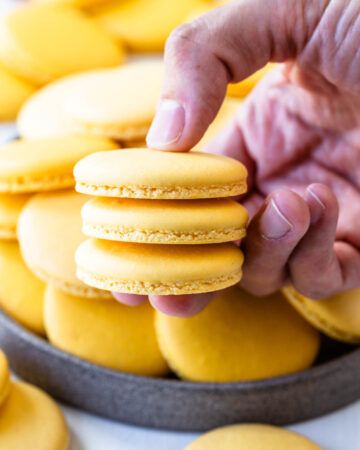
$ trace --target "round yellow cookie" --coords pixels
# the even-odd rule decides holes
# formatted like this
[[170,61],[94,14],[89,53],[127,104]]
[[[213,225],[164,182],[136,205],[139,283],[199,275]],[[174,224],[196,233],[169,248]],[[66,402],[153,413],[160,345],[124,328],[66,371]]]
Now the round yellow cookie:
[[113,299],[74,297],[48,286],[45,297],[45,321],[47,334],[52,344],[66,351],[91,362],[117,370],[140,375],[155,376],[162,376],[168,372],[168,367],[160,352],[155,333],[154,324],[154,311],[147,302],[135,308],[123,305]]
[[211,2],[203,0],[179,0],[175,1],[159,0],[121,0],[123,1],[113,2],[97,9],[95,13],[95,17],[102,26],[110,33],[126,45],[131,51],[140,52],[159,52],[163,50],[166,39],[174,28],[182,23],[192,13],[194,9],[203,8]]
[[11,195],[13,194],[0,194],[0,239],[13,240],[17,239],[17,224],[19,216],[23,208],[30,197],[29,195],[25,194]]
[[8,314],[24,326],[34,332],[42,335],[45,334],[43,320],[43,304],[44,286],[42,282],[36,278],[26,266],[21,256],[18,243],[10,241],[0,241],[0,307]]
[[68,136],[70,137],[12,141],[0,147],[0,193],[26,193],[62,189],[74,186],[73,168],[77,162],[85,156],[97,151],[113,149],[117,147],[113,142],[103,138],[76,136]]
[[82,209],[83,231],[85,235],[101,239],[130,242],[161,244],[205,244],[235,241],[241,239],[245,236],[248,217],[246,209],[237,202],[227,199],[177,201],[173,200],[148,200],[104,198],[95,198],[86,203]]
[[77,275],[84,283],[97,288],[116,292],[146,295],[177,295],[209,292],[219,290],[237,283],[241,278],[242,272],[243,254],[234,244],[184,245],[168,245],[138,244],[89,239],[80,246],[76,253]]
[[[9,394],[11,386],[10,383],[10,372],[6,356],[5,355],[0,348],[0,415],[1,413],[1,407]],[[0,438],[0,444],[1,442],[1,436]]]
[[284,294],[290,302],[302,316],[314,326],[325,334],[337,340],[356,344],[360,344],[360,289],[351,290],[346,292],[340,293],[328,298],[320,300],[313,300],[304,296],[291,287],[283,289]]
[[29,268],[41,279],[46,282],[50,282],[60,289],[75,295],[94,297],[109,296],[109,294],[91,288],[83,284],[76,276],[76,269],[74,257],[76,249],[84,239],[81,229],[81,209],[87,198],[72,191],[65,191],[48,194],[39,194],[32,197],[21,214],[18,226],[18,235],[22,253],[25,261]]
[[34,91],[34,87],[27,82],[19,78],[0,64],[0,96],[1,100],[0,115],[0,121],[14,120],[20,108],[25,101]]
[[185,450],[279,450],[322,450],[320,447],[302,435],[286,430],[272,426],[259,424],[243,424],[228,426],[213,430],[203,435],[185,448]]
[[147,199],[169,199],[173,200],[229,197],[245,193],[247,187],[246,183],[247,173],[246,168],[238,161],[224,156],[197,152],[181,153],[160,151],[144,149],[128,149],[119,151],[95,153],[85,158],[78,163],[74,170],[77,191],[87,194],[99,196]]
[[247,96],[261,80],[264,76],[272,70],[275,66],[277,65],[273,63],[269,63],[261,69],[256,72],[249,77],[242,81],[238,83],[228,85],[227,95],[234,97],[238,97],[243,98]]
[[22,450],[26,449],[47,450],[67,450],[69,443],[69,436],[66,424],[63,416],[59,408],[56,404],[49,396],[39,389],[29,384],[20,382],[13,382],[10,394],[0,409],[0,447],[5,450]]
[[144,139],[154,117],[161,90],[163,75],[163,63],[159,60],[142,60],[115,69],[83,74],[73,85],[68,85],[62,100],[64,118],[72,127],[74,132],[99,135],[110,137],[123,141]]
[[195,381],[226,382],[255,380],[290,374],[308,368],[313,362],[319,350],[319,334],[288,304],[280,293],[264,298],[257,298],[243,291],[237,286],[220,293],[198,316],[190,318],[177,318],[158,313],[156,323],[157,334],[160,347],[171,368],[182,378]]
[[39,85],[45,84],[54,79],[73,73],[96,68],[116,66],[123,60],[123,53],[110,36],[91,20],[75,9],[35,5],[29,5],[16,9],[0,18],[0,61],[15,73],[33,83]]

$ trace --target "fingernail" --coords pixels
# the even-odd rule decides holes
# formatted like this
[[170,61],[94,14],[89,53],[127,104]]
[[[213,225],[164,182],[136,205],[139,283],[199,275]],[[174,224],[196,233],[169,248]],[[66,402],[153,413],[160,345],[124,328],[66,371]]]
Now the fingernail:
[[310,185],[308,188],[307,186],[307,193],[309,194],[307,197],[307,202],[309,206],[310,212],[310,220],[312,225],[318,222],[322,216],[326,208],[325,204],[324,204],[320,198],[311,187]]
[[260,223],[260,229],[262,234],[265,239],[278,239],[282,238],[291,231],[292,225],[280,210],[275,201],[271,199],[261,218]]
[[164,100],[160,103],[153,121],[147,136],[147,143],[148,147],[158,149],[165,149],[179,141],[185,126],[185,111],[183,106],[176,101],[167,99],[169,100]]

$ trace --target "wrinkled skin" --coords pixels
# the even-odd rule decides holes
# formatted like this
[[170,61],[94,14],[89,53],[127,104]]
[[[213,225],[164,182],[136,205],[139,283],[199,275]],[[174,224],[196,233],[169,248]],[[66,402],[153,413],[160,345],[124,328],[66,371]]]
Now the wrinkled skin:
[[[227,82],[242,80],[270,60],[284,63],[267,76],[250,95],[234,120],[207,150],[228,155],[243,161],[249,169],[249,194],[244,201],[252,216],[246,240],[242,243],[246,256],[243,281],[244,288],[258,295],[266,295],[291,282],[302,294],[315,298],[322,298],[337,292],[360,286],[360,2],[356,0],[243,0],[234,2],[176,30],[168,41],[165,58],[167,72],[162,98],[178,102],[178,109],[170,113],[159,110],[148,136],[148,146],[162,150],[187,151],[199,140],[215,116],[224,97]],[[197,313],[211,300],[211,294],[178,298],[154,297],[149,299],[155,307],[169,314],[187,316]],[[128,303],[139,300],[133,296]]]

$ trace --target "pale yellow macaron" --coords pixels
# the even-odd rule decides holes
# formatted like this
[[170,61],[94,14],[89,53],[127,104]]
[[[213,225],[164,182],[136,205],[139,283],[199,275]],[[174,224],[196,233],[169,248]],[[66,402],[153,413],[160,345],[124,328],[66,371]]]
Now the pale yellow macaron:
[[19,216],[23,208],[30,197],[30,195],[24,194],[0,194],[0,239],[13,240],[17,239],[17,224]]
[[5,450],[22,450],[26,449],[47,450],[67,450],[69,446],[69,435],[65,421],[60,409],[56,404],[46,393],[35,387],[29,384],[21,382],[13,382],[8,397],[0,409],[0,440],[1,448]]
[[109,0],[31,0],[36,4],[45,4],[59,6],[67,6],[85,8],[92,7],[92,6],[104,3],[109,2]]
[[24,326],[34,332],[41,335],[45,334],[44,330],[43,315],[43,304],[44,286],[42,282],[36,278],[26,266],[21,256],[18,243],[14,241],[0,241],[0,307],[8,314]]
[[177,318],[158,313],[156,323],[157,334],[160,347],[171,368],[182,378],[195,381],[221,382],[248,381],[290,374],[310,367],[317,355],[319,348],[319,333],[314,329],[288,304],[280,293],[264,298],[256,298],[236,286],[221,293],[197,316],[190,318]]
[[51,343],[61,349],[91,362],[117,370],[140,375],[155,376],[165,375],[168,371],[167,365],[160,352],[155,333],[154,324],[154,311],[147,302],[135,308],[123,305],[113,299],[75,297],[57,290],[49,285],[45,297],[45,321],[47,334]]
[[209,127],[204,136],[201,140],[194,148],[201,151],[225,129],[231,122],[235,120],[236,116],[239,112],[241,106],[243,102],[241,100],[227,97],[224,101],[216,117],[212,123]]
[[90,239],[82,244],[76,252],[77,274],[80,279],[90,286],[111,291],[144,295],[150,294],[161,295],[177,295],[209,292],[219,290],[237,283],[241,279],[243,258],[241,250],[231,243],[202,245],[171,245],[139,244]]
[[22,211],[18,225],[18,236],[23,257],[29,268],[41,279],[52,284],[70,294],[93,297],[109,296],[109,294],[91,288],[82,283],[76,276],[76,269],[74,257],[76,249],[84,239],[81,229],[81,220],[80,211],[87,198],[72,191],[62,191],[49,194],[40,194],[33,196]]
[[204,8],[204,5],[210,4],[210,1],[200,0],[180,0],[175,1],[161,0],[124,0],[110,3],[102,6],[96,10],[94,16],[98,21],[107,31],[126,45],[131,51],[140,52],[159,52],[163,50],[166,39],[174,28],[182,23],[192,13],[195,8]]
[[242,81],[238,83],[228,85],[227,95],[234,97],[238,97],[242,98],[247,96],[261,80],[264,76],[268,74],[277,65],[273,63],[269,63],[249,77]]
[[338,340],[350,343],[360,344],[360,289],[352,290],[334,295],[328,298],[320,300],[313,300],[302,295],[292,287],[288,287],[283,290],[285,295],[290,302],[303,317],[319,330],[331,337]]
[[159,99],[163,77],[163,64],[161,60],[145,60],[140,61],[125,65],[120,68],[89,73],[84,73],[82,77],[77,79],[73,85],[68,84],[67,89],[63,91],[62,106],[65,120],[72,126],[74,132],[87,133],[115,138],[122,141],[131,141],[144,139],[146,135],[156,111],[156,106]]
[[7,121],[15,119],[16,116],[20,108],[27,98],[34,92],[35,88],[29,83],[21,79],[0,64],[0,96],[1,100],[0,115],[0,121]]
[[203,435],[187,446],[184,450],[321,450],[320,447],[302,435],[283,429],[268,425],[258,424],[241,424],[237,425],[232,425],[213,430]]
[[1,407],[5,401],[5,400],[9,394],[11,386],[10,381],[10,372],[6,356],[5,355],[1,349],[0,350],[0,416],[1,414]]
[[99,197],[91,200],[85,204],[82,210],[83,228],[84,234],[90,237],[109,240],[131,242],[161,244],[206,244],[235,241],[245,237],[248,214],[245,208],[235,201],[228,199],[196,200],[183,201],[179,200],[148,200],[104,198]]
[[238,161],[224,156],[197,152],[184,153],[168,152],[144,149],[129,149],[112,152],[95,153],[85,158],[76,165],[74,172],[76,180],[76,189],[80,192],[92,195],[108,197],[119,197],[149,199],[191,199],[229,197],[245,193],[247,187],[246,183],[247,173],[246,168]]
[[44,84],[54,79],[73,73],[96,68],[116,66],[122,62],[124,56],[120,48],[104,30],[76,9],[36,5],[28,5],[16,9],[0,18],[0,61],[15,73],[33,83],[39,85]]
[[75,164],[85,156],[97,151],[113,149],[117,147],[112,141],[102,138],[79,136],[68,136],[70,137],[12,141],[0,147],[0,193],[23,193],[61,189],[74,186],[73,169]]

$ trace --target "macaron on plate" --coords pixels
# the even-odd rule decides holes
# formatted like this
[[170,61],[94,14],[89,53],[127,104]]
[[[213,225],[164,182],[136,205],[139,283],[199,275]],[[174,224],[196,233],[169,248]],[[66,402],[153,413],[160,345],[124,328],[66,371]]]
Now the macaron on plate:
[[0,345],[8,355],[12,369],[21,377],[45,390],[60,400],[82,409],[108,418],[141,426],[178,430],[200,431],[237,422],[259,422],[280,425],[307,420],[333,411],[360,398],[360,348],[335,343],[328,355],[321,355],[313,368],[292,375],[275,377],[251,382],[211,383],[181,381],[177,379],[154,378],[127,374],[98,366],[55,348],[43,339],[28,331],[0,311]]

